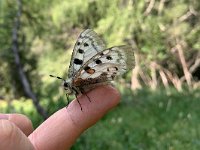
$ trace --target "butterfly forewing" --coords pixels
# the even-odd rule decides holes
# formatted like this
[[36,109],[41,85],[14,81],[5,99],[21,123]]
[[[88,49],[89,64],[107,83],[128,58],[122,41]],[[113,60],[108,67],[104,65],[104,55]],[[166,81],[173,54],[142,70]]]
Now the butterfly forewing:
[[105,45],[103,41],[97,34],[97,33],[90,29],[86,29],[86,30],[82,32],[79,36],[75,45],[73,51],[70,64],[69,69],[68,77],[70,78],[76,75],[76,74],[81,67],[82,66],[95,55],[100,52],[104,50],[105,49]]
[[115,46],[117,47],[112,47],[103,51],[100,52],[95,55],[84,64],[80,69],[75,76],[73,84],[76,86],[81,86],[86,84],[95,84],[104,83],[108,81],[112,81],[116,76],[121,74],[125,72],[127,70],[134,68],[135,64],[134,63],[134,54],[133,49],[129,46]]

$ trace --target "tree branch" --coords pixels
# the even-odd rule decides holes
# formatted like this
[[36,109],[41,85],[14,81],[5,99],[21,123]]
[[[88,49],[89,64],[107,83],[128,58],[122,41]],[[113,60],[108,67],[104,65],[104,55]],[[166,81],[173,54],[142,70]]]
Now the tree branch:
[[161,13],[163,10],[164,5],[165,1],[166,0],[160,0],[160,2],[158,8],[158,14],[162,14]]
[[12,49],[14,56],[15,62],[19,76],[21,82],[23,86],[23,89],[25,93],[28,97],[32,99],[33,103],[35,106],[39,114],[45,119],[48,117],[47,112],[40,106],[39,101],[34,93],[32,92],[30,84],[27,78],[25,73],[24,73],[22,65],[20,61],[19,52],[18,35],[18,31],[20,28],[20,20],[22,9],[22,4],[21,0],[17,0],[18,7],[18,11],[16,17],[14,21],[14,26],[12,32]]
[[155,3],[155,0],[150,0],[149,4],[147,8],[144,13],[144,15],[146,15],[147,16],[151,11],[152,10]]
[[187,65],[183,51],[182,47],[179,41],[178,40],[177,38],[177,42],[178,42],[176,46],[176,48],[178,52],[179,58],[181,62],[182,67],[185,77],[186,81],[189,87],[191,84],[191,79],[192,77],[188,69]]
[[178,17],[179,22],[182,22],[189,18],[191,15],[197,15],[197,13],[191,5],[189,8],[189,11],[185,14],[179,18]]

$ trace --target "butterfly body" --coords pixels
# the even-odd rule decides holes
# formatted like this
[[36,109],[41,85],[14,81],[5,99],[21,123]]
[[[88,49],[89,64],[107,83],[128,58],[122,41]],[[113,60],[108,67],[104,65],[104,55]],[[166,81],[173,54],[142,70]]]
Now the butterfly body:
[[128,70],[134,68],[135,64],[134,57],[134,53],[132,47],[125,45],[112,47],[107,49],[103,41],[94,31],[90,29],[85,29],[79,36],[72,53],[67,80],[63,79],[59,77],[56,78],[63,80],[63,86],[66,91],[67,95],[74,94],[76,95],[84,93],[98,86],[103,85],[109,84],[115,77],[122,74]]

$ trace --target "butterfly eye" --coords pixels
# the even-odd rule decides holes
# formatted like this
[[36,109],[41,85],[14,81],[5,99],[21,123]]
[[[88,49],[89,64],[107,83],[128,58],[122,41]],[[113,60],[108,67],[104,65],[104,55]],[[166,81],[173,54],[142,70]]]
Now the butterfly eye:
[[63,85],[65,86],[63,87],[68,87],[68,83],[66,82],[65,81]]

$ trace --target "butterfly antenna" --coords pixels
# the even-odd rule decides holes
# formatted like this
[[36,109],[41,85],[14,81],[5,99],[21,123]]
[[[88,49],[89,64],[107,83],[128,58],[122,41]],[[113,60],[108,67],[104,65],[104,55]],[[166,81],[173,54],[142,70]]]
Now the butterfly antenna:
[[51,75],[48,76],[52,77],[65,81],[63,78],[57,76]]

